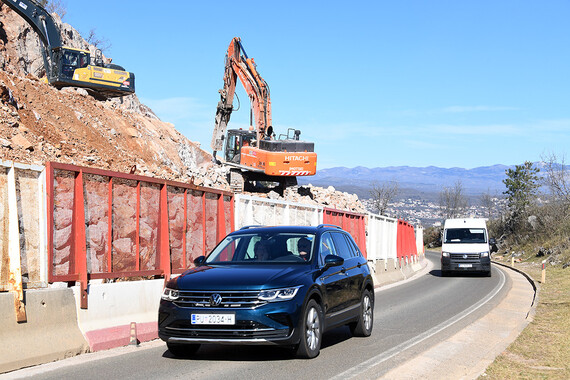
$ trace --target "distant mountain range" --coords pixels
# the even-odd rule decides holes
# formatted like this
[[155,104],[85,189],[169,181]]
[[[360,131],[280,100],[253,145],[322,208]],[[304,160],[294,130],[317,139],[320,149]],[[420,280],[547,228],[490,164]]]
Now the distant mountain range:
[[437,200],[443,187],[451,187],[459,180],[462,184],[467,197],[477,197],[484,193],[501,195],[506,186],[501,182],[505,177],[505,171],[515,166],[497,165],[489,166],[470,169],[458,168],[442,168],[433,166],[425,167],[414,167],[404,166],[376,168],[368,168],[360,166],[353,168],[339,167],[317,170],[316,176],[306,177],[298,177],[299,185],[310,184],[323,187],[333,186],[337,190],[356,194],[362,199],[370,199],[370,191],[374,183],[381,185],[386,182],[396,181],[399,185],[399,198],[421,198],[425,200]]

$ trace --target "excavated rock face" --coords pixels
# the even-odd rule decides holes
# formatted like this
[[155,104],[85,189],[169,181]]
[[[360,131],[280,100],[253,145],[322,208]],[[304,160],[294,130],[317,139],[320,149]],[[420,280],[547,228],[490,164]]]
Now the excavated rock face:
[[[136,94],[102,102],[93,98],[83,89],[72,88],[56,89],[38,79],[45,74],[39,37],[21,17],[0,2],[0,159],[43,165],[48,161],[54,161],[129,173],[134,166],[138,174],[185,182],[192,182],[197,185],[228,190],[227,169],[214,165],[210,154],[178,132],[172,124],[160,121],[150,108],[140,103]],[[318,204],[358,212],[366,212],[356,196],[310,186],[286,191],[285,198],[295,202]],[[94,57],[95,47],[88,44],[73,27],[64,23],[54,15],[62,33],[62,42],[65,46],[82,49],[89,49]],[[274,192],[270,197],[280,197]]]
[[[213,187],[225,189],[227,185],[224,178],[213,181],[206,175],[212,168],[211,156],[178,132],[172,124],[160,121],[148,107],[141,104],[135,95],[103,102],[95,100],[84,89],[65,88],[60,91],[39,80],[37,76],[43,74],[43,63],[38,36],[20,16],[4,5],[0,7],[0,107],[0,147],[2,159],[26,163],[45,164],[46,160],[127,172],[135,165],[137,174],[145,174],[184,182],[194,178],[198,182],[208,182]],[[64,46],[95,50],[83,40],[77,31],[67,24],[61,24]]]

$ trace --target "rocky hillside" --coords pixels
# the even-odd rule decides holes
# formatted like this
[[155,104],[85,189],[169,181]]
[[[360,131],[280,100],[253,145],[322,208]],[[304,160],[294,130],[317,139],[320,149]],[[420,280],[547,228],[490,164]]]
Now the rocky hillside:
[[[225,170],[213,164],[210,155],[176,130],[174,125],[160,120],[149,108],[140,103],[136,95],[105,101],[98,101],[82,89],[66,88],[60,91],[39,80],[45,74],[39,37],[22,18],[0,2],[0,159],[43,165],[49,161],[81,165],[122,172],[130,172],[134,169],[136,174],[145,175],[184,182],[192,182],[198,185],[228,190]],[[288,191],[284,196],[293,201],[313,204],[318,203],[356,212],[364,212],[364,208],[356,196],[338,192],[331,188],[313,188],[308,186],[298,191]],[[95,47],[88,44],[71,25],[63,23],[54,15],[61,28],[63,45],[76,48],[89,49],[94,53]],[[137,81],[145,81],[140,76]]]

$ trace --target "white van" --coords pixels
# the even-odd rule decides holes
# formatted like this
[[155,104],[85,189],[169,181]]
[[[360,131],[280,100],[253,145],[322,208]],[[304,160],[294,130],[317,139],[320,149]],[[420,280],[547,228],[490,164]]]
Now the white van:
[[[491,277],[491,264],[490,257],[491,253],[488,234],[485,219],[477,218],[468,218],[466,219],[447,219],[444,224],[442,239],[441,271],[443,276],[447,275],[451,272],[457,272],[461,271],[472,272],[482,272]],[[495,244],[492,240],[490,244]]]

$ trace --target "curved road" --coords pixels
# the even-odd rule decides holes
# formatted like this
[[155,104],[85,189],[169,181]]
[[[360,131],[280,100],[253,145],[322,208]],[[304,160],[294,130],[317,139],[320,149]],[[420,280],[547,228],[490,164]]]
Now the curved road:
[[336,329],[325,334],[320,355],[312,360],[301,360],[294,358],[288,350],[279,347],[259,346],[203,346],[192,359],[177,359],[172,357],[161,341],[150,342],[137,347],[125,347],[103,352],[83,355],[57,362],[5,374],[11,378],[57,379],[66,378],[96,379],[107,378],[135,379],[148,378],[189,378],[212,379],[226,378],[239,379],[267,378],[276,379],[307,378],[315,379],[378,378],[449,337],[478,319],[497,306],[510,289],[512,282],[499,267],[493,265],[492,278],[469,275],[442,278],[439,269],[439,254],[427,251],[428,266],[411,280],[378,289],[376,295],[374,330],[370,338],[353,338],[346,327]]

